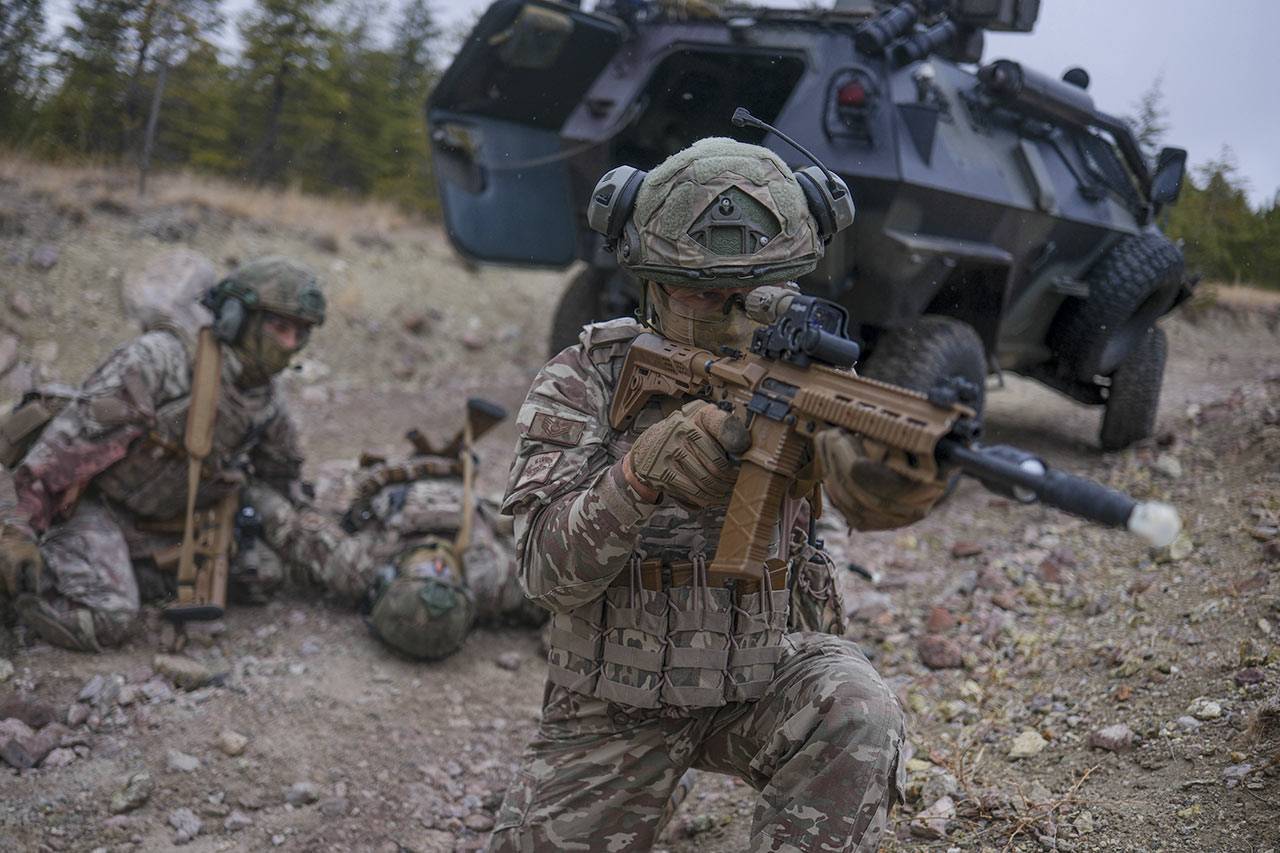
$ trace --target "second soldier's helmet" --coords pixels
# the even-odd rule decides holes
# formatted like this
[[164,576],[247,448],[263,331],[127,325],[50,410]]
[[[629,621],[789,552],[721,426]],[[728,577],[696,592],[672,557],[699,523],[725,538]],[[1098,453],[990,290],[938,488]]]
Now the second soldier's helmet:
[[298,320],[314,326],[323,324],[326,312],[326,301],[314,272],[303,264],[281,256],[266,256],[247,263],[222,279],[202,300],[215,316],[214,329],[220,339],[230,342],[236,341],[243,330],[247,314],[256,311],[265,311]]
[[461,647],[475,618],[475,603],[461,576],[458,559],[451,545],[443,540],[431,538],[400,553],[374,593],[374,600],[368,619],[371,629],[386,643],[400,652],[415,659],[436,660],[447,657]]

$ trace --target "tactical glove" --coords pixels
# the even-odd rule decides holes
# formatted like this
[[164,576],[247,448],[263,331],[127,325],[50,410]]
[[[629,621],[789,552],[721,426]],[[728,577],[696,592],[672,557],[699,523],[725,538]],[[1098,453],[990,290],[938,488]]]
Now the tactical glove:
[[940,472],[937,479],[925,482],[910,479],[884,464],[895,451],[867,442],[845,430],[832,428],[821,431],[814,436],[814,445],[827,495],[852,528],[865,531],[894,529],[911,524],[925,517],[947,490],[948,472]]
[[640,482],[653,490],[665,493],[681,503],[696,508],[726,505],[738,474],[737,464],[729,455],[744,453],[750,445],[750,436],[741,420],[705,401],[693,401],[644,431],[629,451],[631,470]]
[[36,592],[43,567],[43,561],[34,536],[24,524],[0,520],[0,597],[16,598],[19,594]]

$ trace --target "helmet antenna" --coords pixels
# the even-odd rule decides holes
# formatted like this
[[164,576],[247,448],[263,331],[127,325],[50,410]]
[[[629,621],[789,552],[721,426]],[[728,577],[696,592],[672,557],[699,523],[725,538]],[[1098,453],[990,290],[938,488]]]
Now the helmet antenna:
[[754,116],[745,107],[737,107],[731,118],[731,122],[738,127],[748,126],[764,130],[773,133],[797,150],[819,168],[826,177],[829,191],[835,199],[842,198],[846,191],[824,164],[809,151],[789,136],[773,126]]

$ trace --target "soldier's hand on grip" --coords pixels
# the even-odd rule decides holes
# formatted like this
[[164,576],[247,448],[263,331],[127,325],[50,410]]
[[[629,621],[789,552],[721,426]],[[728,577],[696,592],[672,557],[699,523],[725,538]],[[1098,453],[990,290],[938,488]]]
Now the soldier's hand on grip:
[[0,596],[15,597],[21,593],[37,591],[40,574],[43,568],[43,561],[34,538],[24,527],[0,520]]
[[828,497],[853,528],[860,530],[885,530],[906,526],[924,518],[946,491],[947,481],[945,473],[929,483],[912,480],[882,464],[892,451],[877,445],[869,445],[860,437],[841,429],[822,430],[814,436],[814,445]]
[[667,494],[679,502],[693,507],[702,508],[727,504],[738,474],[738,466],[730,455],[744,453],[750,445],[750,437],[741,419],[704,401],[693,401],[647,429],[637,440],[628,453],[631,470],[639,481],[648,488]]

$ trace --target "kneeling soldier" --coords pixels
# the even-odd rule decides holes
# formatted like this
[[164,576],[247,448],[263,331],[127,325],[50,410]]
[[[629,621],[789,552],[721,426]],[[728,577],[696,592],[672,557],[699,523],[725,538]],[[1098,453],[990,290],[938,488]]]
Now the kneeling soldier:
[[[616,245],[619,262],[644,281],[643,325],[626,319],[588,326],[578,344],[557,355],[537,376],[519,416],[521,436],[504,506],[515,518],[521,580],[529,597],[551,611],[549,670],[541,724],[498,816],[490,850],[649,850],[667,797],[688,768],[736,775],[760,792],[749,848],[756,851],[875,850],[886,831],[886,814],[902,792],[904,717],[897,699],[855,644],[845,639],[831,559],[809,542],[810,499],[787,499],[771,555],[754,579],[718,577],[709,569],[748,435],[743,422],[704,399],[656,399],[623,431],[611,428],[608,414],[629,345],[646,327],[673,341],[711,350],[748,348],[756,326],[743,311],[743,299],[755,286],[783,284],[815,268],[829,234],[851,219],[851,207],[835,215],[767,148],[709,138],[670,158],[646,176],[621,170],[603,178],[592,199],[607,210],[592,221]],[[859,471],[859,488],[831,488],[830,496],[852,525],[866,529],[898,526],[924,517],[944,490],[944,483],[911,483],[871,461],[854,435],[834,429],[816,440],[815,480],[822,471],[845,480]]]

